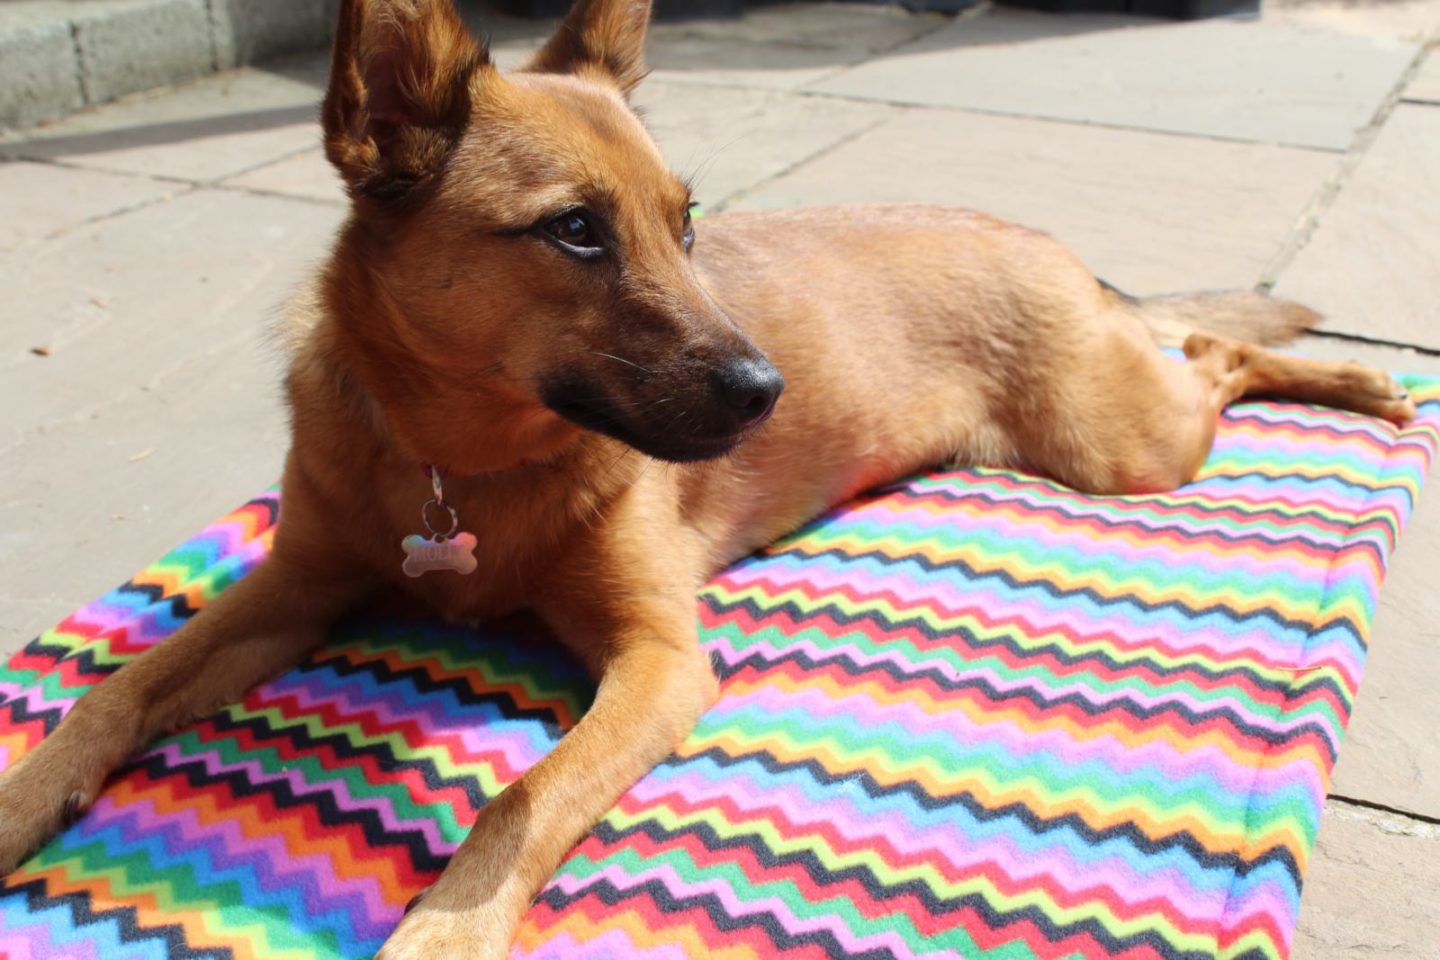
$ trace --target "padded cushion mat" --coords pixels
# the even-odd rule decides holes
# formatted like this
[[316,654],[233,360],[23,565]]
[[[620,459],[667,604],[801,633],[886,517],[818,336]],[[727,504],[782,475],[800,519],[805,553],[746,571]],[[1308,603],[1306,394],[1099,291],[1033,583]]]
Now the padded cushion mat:
[[[1197,482],[1169,495],[1095,499],[1013,472],[973,469],[928,473],[866,496],[717,577],[699,597],[701,635],[724,682],[722,698],[673,757],[633,787],[573,853],[527,914],[514,955],[525,960],[825,958],[1274,958],[1287,956],[1329,777],[1361,678],[1379,581],[1438,443],[1440,382],[1410,378],[1423,418],[1403,431],[1373,419],[1293,404],[1243,403],[1226,412],[1214,452]],[[474,630],[421,620],[343,623],[314,660],[154,746],[117,774],[92,810],[0,885],[0,954],[10,958],[369,958],[413,894],[433,880],[483,804],[545,753],[585,710],[591,685],[526,619],[515,619]],[[167,634],[265,557],[279,506],[273,491],[250,502],[37,639],[0,671],[0,766],[32,747],[88,687]]]

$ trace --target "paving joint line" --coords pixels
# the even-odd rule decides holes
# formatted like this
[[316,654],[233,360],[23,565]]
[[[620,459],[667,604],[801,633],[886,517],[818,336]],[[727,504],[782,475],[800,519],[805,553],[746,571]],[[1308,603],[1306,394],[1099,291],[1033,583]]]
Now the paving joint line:
[[[170,201],[188,195],[198,189],[197,185],[190,181],[176,180],[165,180],[139,175],[128,175],[132,179],[172,183],[184,188],[173,194],[167,194],[133,202],[101,213],[95,214],[59,228],[45,235],[41,239],[46,241],[60,238],[85,227],[110,220],[161,203]],[[61,169],[97,172],[92,168],[74,166],[42,159],[21,158],[27,161],[50,165]],[[113,171],[98,171],[108,173]]]
[[211,66],[210,76],[222,72],[218,34],[218,24],[215,7],[214,0],[205,0],[204,5],[208,29]]
[[1336,794],[1329,794],[1328,799],[1341,802],[1348,805],[1368,810],[1390,814],[1411,821],[1433,825],[1440,825],[1440,816],[1434,816],[1406,810],[1382,803]]
[[[104,416],[115,409],[131,405],[147,396],[156,398],[157,402],[164,402],[160,395],[169,380],[189,367],[205,363],[232,351],[244,349],[248,344],[259,349],[252,351],[272,368],[283,364],[267,331],[260,341],[250,341],[251,332],[249,328],[239,330],[232,336],[214,343],[210,348],[182,356],[154,372],[149,379],[117,394],[76,407],[67,412],[19,429],[13,442],[0,446],[0,456],[7,456],[19,450],[35,438]],[[273,397],[277,399],[282,396],[281,379],[277,374],[272,383]]]
[[807,82],[812,84],[836,77],[878,58],[888,56],[912,44],[920,42],[952,24],[977,19],[993,10],[994,4],[989,0],[980,0],[975,5],[959,12],[955,16],[938,21],[923,31],[873,50],[863,52],[859,58],[847,63],[840,64],[830,71]]
[[156,176],[89,167],[66,162],[49,156],[4,155],[11,161],[28,162],[50,166],[65,170],[121,176],[129,179],[177,185],[180,189],[176,192],[130,203],[117,208],[93,215],[59,228],[40,238],[45,241],[58,239],[85,227],[110,220],[161,203],[187,196],[200,188],[194,181],[177,178]]
[[55,240],[89,226],[105,222],[188,194],[192,190],[183,190],[178,193],[158,196],[134,202],[115,209],[91,216],[59,228],[44,236],[44,240]]
[[[1153,135],[1211,142],[1276,148],[1339,156],[1344,156],[1349,148],[1343,148],[1183,131],[1028,113],[1021,113],[970,106],[961,106],[867,97],[810,89],[805,87],[779,88],[755,84],[677,79],[672,75],[655,78],[661,82],[678,85],[777,93],[875,106],[986,116]],[[827,74],[822,80],[835,74]]]
[[197,182],[204,186],[220,186],[226,181],[248,174],[297,157],[322,145],[317,138],[317,142],[287,151],[282,154],[249,165],[215,178]]
[[86,79],[79,36],[79,27],[75,21],[71,20],[67,25],[74,57],[74,71],[82,103],[81,110],[92,102]]
[[[148,174],[104,166],[92,166],[80,163],[61,157],[7,150],[7,144],[0,144],[0,162],[27,162],[48,165],[67,170],[94,173],[99,173],[133,179],[189,186],[201,186],[200,182],[187,178],[163,174]],[[34,146],[34,141],[28,141],[20,146]]]
[[0,144],[0,156],[8,160],[46,165],[69,171],[105,174],[129,179],[174,185],[183,188],[175,193],[136,203],[87,218],[48,234],[45,239],[57,237],[83,226],[107,220],[163,201],[172,200],[203,190],[218,190],[272,199],[283,199],[331,208],[345,205],[345,200],[329,200],[262,188],[227,183],[226,181],[299,156],[314,149],[313,145],[295,149],[277,157],[241,169],[219,178],[199,180],[164,174],[144,174],[126,170],[91,166],[45,155],[30,155],[22,152],[6,153]]
[[1429,52],[1429,44],[1423,42],[1391,89],[1381,101],[1369,122],[1358,131],[1343,156],[1336,171],[1319,186],[1277,252],[1266,265],[1253,288],[1258,292],[1269,293],[1278,282],[1281,275],[1309,243],[1323,218],[1331,209],[1360,166],[1396,108],[1403,100],[1404,91],[1417,75]]
[[1366,345],[1404,350],[1427,356],[1440,356],[1440,348],[1434,348],[1426,346],[1365,336],[1346,332],[1318,329],[1311,329],[1305,332],[1308,335],[1336,341],[1361,343]]
[[715,206],[714,212],[718,214],[745,197],[812,162],[854,141],[889,121],[890,117],[881,117],[846,134],[787,165],[780,170],[755,182],[742,187],[719,201]]
[[276,199],[299,202],[328,209],[342,209],[348,207],[348,199],[343,196],[339,199],[332,200],[252,186],[216,182],[207,188],[269,199]]

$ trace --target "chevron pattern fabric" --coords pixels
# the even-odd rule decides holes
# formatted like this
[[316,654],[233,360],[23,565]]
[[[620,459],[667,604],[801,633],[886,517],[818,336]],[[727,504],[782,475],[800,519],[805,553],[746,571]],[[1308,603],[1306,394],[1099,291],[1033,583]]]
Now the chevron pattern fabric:
[[[1101,500],[1011,472],[976,469],[929,473],[867,496],[715,578],[699,599],[701,634],[725,683],[722,699],[672,758],[634,787],[575,851],[529,911],[513,956],[525,960],[718,960],[854,958],[1125,958],[1285,958],[1331,769],[1359,685],[1379,581],[1440,440],[1440,381],[1410,379],[1423,419],[1403,430],[1363,417],[1291,404],[1245,403],[1228,411],[1204,475],[1175,494]],[[15,960],[165,958],[367,958],[376,950],[411,896],[434,879],[484,803],[543,755],[586,709],[590,685],[524,618],[472,630],[418,620],[344,623],[314,660],[156,745],[118,773],[91,812],[0,884],[0,956]],[[266,555],[279,498],[266,493],[31,643],[0,672],[0,766],[29,750],[87,688],[172,630]]]

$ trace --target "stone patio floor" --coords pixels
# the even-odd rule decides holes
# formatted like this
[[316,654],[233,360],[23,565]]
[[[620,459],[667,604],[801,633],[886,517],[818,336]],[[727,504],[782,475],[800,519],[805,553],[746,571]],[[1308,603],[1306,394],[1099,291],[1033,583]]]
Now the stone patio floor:
[[[907,200],[966,204],[1049,230],[1076,249],[1101,276],[1132,292],[1267,286],[1328,312],[1323,329],[1298,345],[1304,353],[1440,375],[1440,52],[1440,0],[1357,3],[1319,1],[1273,5],[1259,21],[1176,23],[1111,16],[1056,17],[997,7],[951,19],[854,4],[761,6],[741,21],[658,25],[651,34],[653,74],[637,97],[672,165],[697,179],[707,211],[844,201]],[[286,431],[267,323],[344,215],[341,192],[319,151],[315,117],[326,61],[320,53],[155,92],[0,140],[0,605],[0,653],[8,652],[278,477]],[[1375,624],[1369,666],[1307,883],[1295,959],[1440,958],[1440,471],[1436,471],[1393,563]],[[512,65],[538,44],[546,26],[469,11],[491,33],[498,61]]]

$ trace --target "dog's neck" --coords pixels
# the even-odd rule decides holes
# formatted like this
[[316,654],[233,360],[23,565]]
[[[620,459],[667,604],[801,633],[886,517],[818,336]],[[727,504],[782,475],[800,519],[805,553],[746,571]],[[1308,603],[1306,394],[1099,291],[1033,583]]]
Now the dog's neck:
[[393,350],[396,342],[374,334],[375,316],[384,300],[363,270],[343,269],[337,260],[322,276],[304,306],[312,315],[295,339],[291,375],[313,385],[311,401],[322,401],[355,428],[359,427],[374,440],[373,454],[408,472],[432,463],[454,478],[498,478],[533,466],[560,461],[586,444],[584,432],[548,409],[499,394],[482,401],[483,385],[457,382],[443,370],[427,368],[423,357],[384,358],[385,349]]

